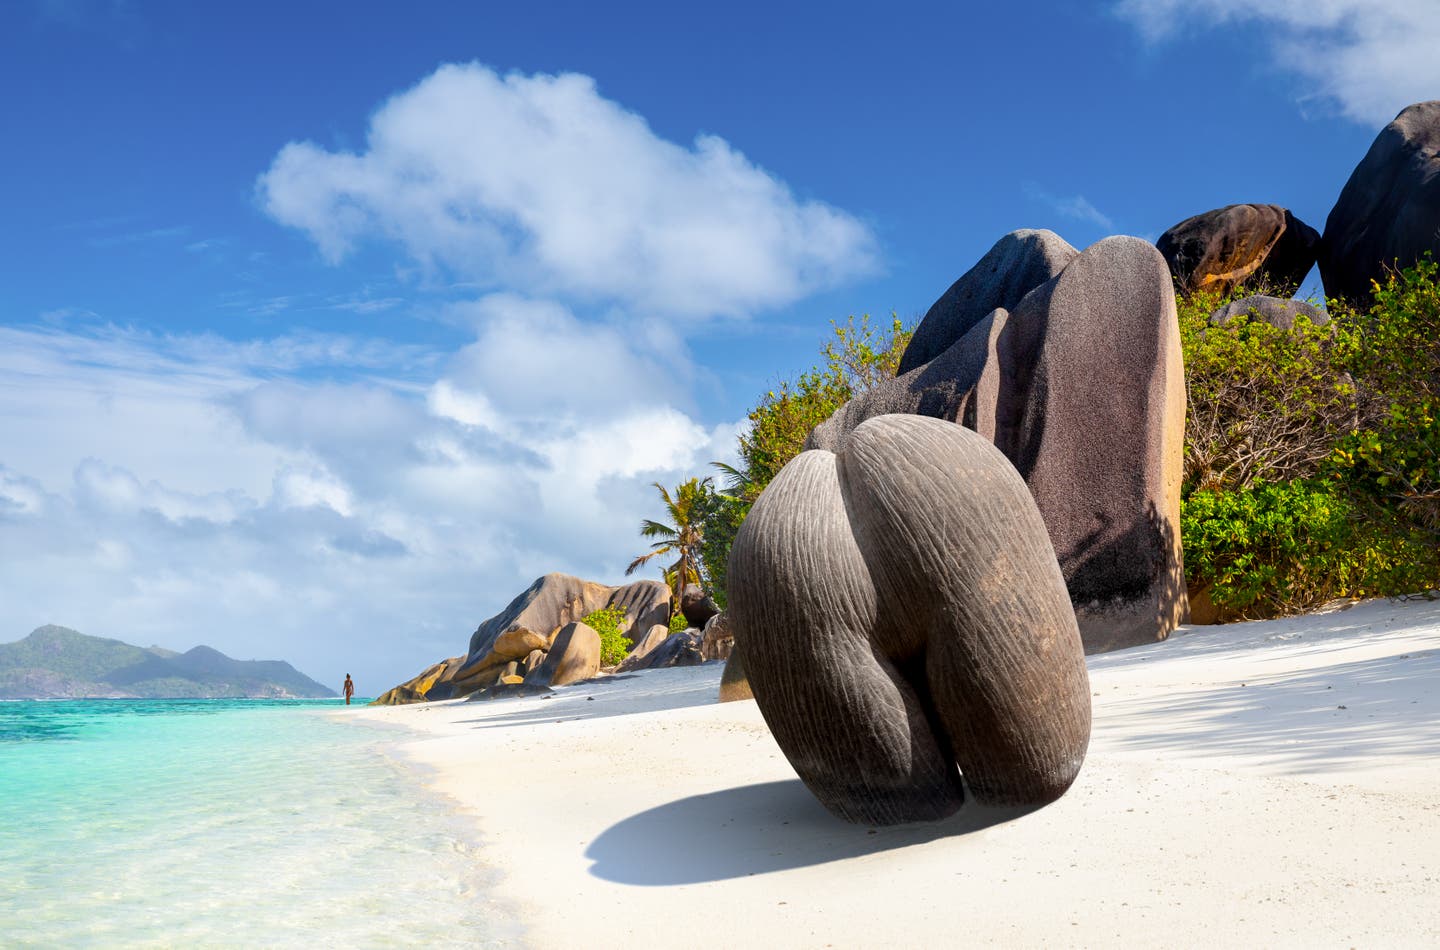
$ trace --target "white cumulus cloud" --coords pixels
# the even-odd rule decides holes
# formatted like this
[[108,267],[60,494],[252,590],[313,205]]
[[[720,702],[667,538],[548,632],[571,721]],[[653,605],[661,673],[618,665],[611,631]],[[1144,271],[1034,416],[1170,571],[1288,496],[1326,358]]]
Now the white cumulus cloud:
[[1118,14],[1136,25],[1150,40],[1161,40],[1182,29],[1251,22],[1263,25],[1280,63],[1301,78],[1311,95],[1333,100],[1347,118],[1369,125],[1383,125],[1408,104],[1440,97],[1440,4],[1433,0],[1122,0],[1115,7]]
[[278,221],[306,231],[329,259],[337,262],[365,237],[378,233],[398,242],[417,262],[501,289],[615,302],[634,310],[693,316],[740,314],[780,305],[874,269],[877,258],[872,234],[858,219],[822,202],[797,198],[789,188],[715,135],[698,135],[689,147],[658,137],[643,118],[599,94],[593,79],[582,75],[505,75],[474,63],[444,66],[410,90],[394,96],[372,118],[364,152],[333,152],[307,141],[285,145],[257,185],[262,206]]

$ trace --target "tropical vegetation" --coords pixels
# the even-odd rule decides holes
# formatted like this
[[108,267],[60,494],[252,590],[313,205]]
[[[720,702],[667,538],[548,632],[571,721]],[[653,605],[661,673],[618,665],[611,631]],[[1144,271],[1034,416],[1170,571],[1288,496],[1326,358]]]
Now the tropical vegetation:
[[602,666],[613,666],[619,664],[625,657],[633,643],[632,639],[620,629],[628,612],[625,607],[620,605],[614,605],[591,612],[579,620],[595,630],[600,635],[601,649],[600,662]]
[[1216,308],[1254,291],[1240,288],[1226,298],[1201,293],[1178,299],[1188,398],[1185,473],[1182,489],[1182,545],[1191,596],[1209,600],[1219,620],[1269,616],[1309,609],[1334,598],[1403,595],[1440,587],[1440,429],[1436,425],[1440,372],[1440,299],[1434,262],[1427,259],[1374,285],[1371,306],[1359,310],[1330,300],[1328,322],[1316,324],[1299,315],[1290,331],[1273,327],[1252,312],[1215,327],[1208,320]]
[[[1227,295],[1202,292],[1176,297],[1188,393],[1180,528],[1188,586],[1221,619],[1244,619],[1307,610],[1334,598],[1405,595],[1440,588],[1440,279],[1440,267],[1429,257],[1375,285],[1369,307],[1355,308],[1330,300],[1323,323],[1298,314],[1291,329],[1276,328],[1251,310],[1215,327],[1209,319],[1218,308],[1265,288],[1241,286]],[[657,541],[630,569],[659,554],[681,553],[672,569],[705,585],[723,608],[730,546],[752,504],[781,467],[801,451],[809,432],[853,396],[893,376],[912,333],[894,316],[888,327],[873,327],[868,317],[835,325],[816,365],[765,393],[750,411],[736,466],[716,463],[722,485],[711,477],[688,480],[671,493],[660,488],[672,523],[643,522],[642,533]]]
[[652,483],[661,496],[669,522],[643,519],[640,530],[641,535],[652,540],[650,551],[635,558],[624,572],[628,576],[656,557],[677,556],[675,562],[661,569],[665,579],[672,592],[672,616],[679,611],[684,588],[690,584],[706,585],[702,575],[704,520],[713,503],[712,479],[708,478],[690,478],[678,486],[673,493],[658,482]]

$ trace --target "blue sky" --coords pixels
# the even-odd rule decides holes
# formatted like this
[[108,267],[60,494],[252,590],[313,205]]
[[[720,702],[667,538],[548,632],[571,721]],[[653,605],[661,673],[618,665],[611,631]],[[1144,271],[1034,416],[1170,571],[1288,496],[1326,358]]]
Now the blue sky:
[[239,657],[282,657],[326,680],[351,672],[373,692],[463,648],[470,631],[539,574],[556,569],[614,582],[642,545],[635,526],[654,512],[652,480],[672,484],[730,455],[743,413],[766,388],[810,365],[831,321],[860,312],[914,319],[1001,235],[1018,227],[1051,227],[1080,248],[1112,232],[1152,238],[1186,216],[1240,200],[1285,204],[1316,229],[1377,130],[1407,103],[1440,96],[1440,11],[1431,0],[1224,0],[1009,4],[974,11],[955,4],[724,5],[442,2],[202,4],[137,0],[19,0],[0,7],[0,350],[0,641],[47,622],[179,649],[204,641]]

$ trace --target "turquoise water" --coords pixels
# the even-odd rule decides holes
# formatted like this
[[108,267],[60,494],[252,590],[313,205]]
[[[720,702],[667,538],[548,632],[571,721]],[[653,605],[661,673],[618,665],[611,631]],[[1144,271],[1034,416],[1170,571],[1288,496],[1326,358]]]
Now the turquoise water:
[[519,933],[504,910],[486,898],[490,878],[468,823],[421,783],[421,777],[383,752],[398,735],[324,713],[335,702],[206,700],[89,700],[85,701],[0,703],[0,946],[483,946],[510,943]]

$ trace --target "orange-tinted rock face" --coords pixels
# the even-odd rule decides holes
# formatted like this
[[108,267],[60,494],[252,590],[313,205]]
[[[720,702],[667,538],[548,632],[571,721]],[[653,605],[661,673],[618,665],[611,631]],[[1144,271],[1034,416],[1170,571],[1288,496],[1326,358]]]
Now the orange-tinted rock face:
[[1269,204],[1238,204],[1208,211],[1180,222],[1162,234],[1156,244],[1168,266],[1178,288],[1185,294],[1204,289],[1225,293],[1243,283],[1266,283],[1275,291],[1293,292],[1316,262],[1319,235],[1284,208]]

